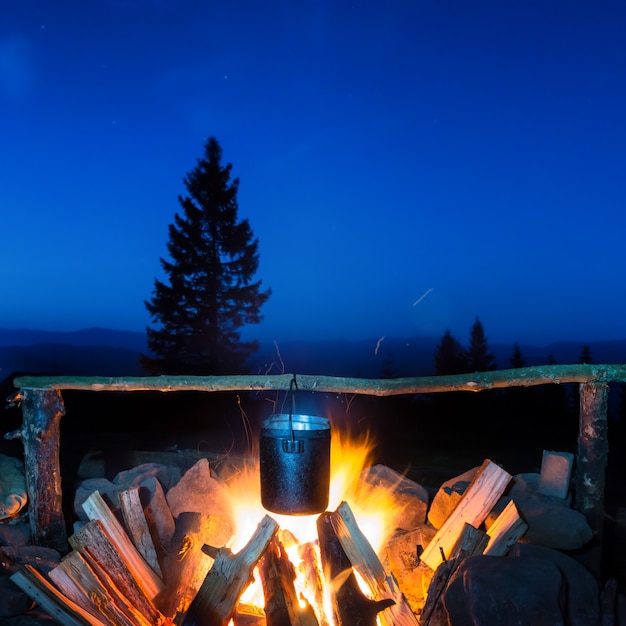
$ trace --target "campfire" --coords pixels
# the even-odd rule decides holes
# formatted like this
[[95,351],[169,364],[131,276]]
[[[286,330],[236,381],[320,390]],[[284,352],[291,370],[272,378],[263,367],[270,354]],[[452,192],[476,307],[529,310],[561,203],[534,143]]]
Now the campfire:
[[[394,483],[381,488],[361,479],[362,470],[372,461],[372,444],[368,438],[349,439],[333,433],[329,510],[318,515],[284,515],[269,513],[262,507],[259,486],[259,464],[255,455],[222,478],[215,478],[206,459],[199,460],[180,481],[197,483],[198,489],[212,491],[215,509],[200,511],[189,501],[188,511],[180,511],[181,504],[172,495],[173,510],[157,512],[151,505],[147,511],[137,486],[119,493],[117,503],[95,491],[81,504],[89,520],[69,539],[73,550],[46,577],[29,566],[13,578],[61,623],[118,624],[255,624],[276,623],[328,625],[346,623],[344,613],[369,624],[418,623],[392,576],[385,571],[376,553],[395,530],[395,519],[403,505],[394,496]],[[168,548],[163,550],[162,528],[169,513],[175,521]],[[393,473],[399,483],[403,476]]]
[[[109,625],[260,626],[264,625],[343,626],[350,624],[393,626],[446,623],[436,620],[443,593],[461,564],[473,555],[504,556],[529,528],[513,500],[502,497],[513,476],[488,459],[472,472],[462,492],[450,491],[451,504],[434,507],[441,490],[432,502],[424,488],[386,466],[373,465],[373,444],[367,437],[356,439],[333,432],[329,503],[326,510],[316,515],[281,515],[269,512],[262,506],[258,455],[212,463],[203,457],[173,481],[148,463],[118,475],[113,483],[99,479],[86,480],[76,498],[84,518],[70,538],[71,552],[46,574],[27,564],[11,578],[61,624],[104,626]],[[564,460],[559,454],[548,455],[552,463]],[[523,562],[522,558],[504,560]]]

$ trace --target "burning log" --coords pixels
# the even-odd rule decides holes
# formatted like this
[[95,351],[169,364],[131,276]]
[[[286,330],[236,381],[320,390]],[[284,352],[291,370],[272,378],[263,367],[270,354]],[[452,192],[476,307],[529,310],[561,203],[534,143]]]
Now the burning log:
[[278,538],[274,537],[270,543],[259,565],[265,600],[265,612],[268,626],[320,626],[311,605],[302,597],[303,606],[300,605],[294,585],[294,581],[296,577],[294,568],[287,554],[283,545]]
[[240,597],[252,578],[252,572],[272,539],[278,530],[278,524],[270,517],[266,515],[260,523],[252,537],[240,552],[234,554],[227,548],[215,549],[209,546],[204,547],[205,552],[215,557],[215,562],[209,571],[189,609],[184,622],[184,626],[226,626],[234,614]]
[[400,590],[393,575],[387,575],[381,562],[368,541],[359,528],[349,506],[346,502],[342,502],[336,511],[329,516],[333,529],[352,565],[356,569],[366,582],[374,600],[384,600],[391,596],[393,603],[389,610],[382,613],[379,618],[382,626],[417,626],[418,622]]
[[350,561],[333,527],[332,519],[333,513],[325,512],[318,517],[317,526],[322,562],[326,584],[330,585],[335,622],[340,626],[376,626],[378,613],[394,604],[394,599],[372,600],[366,597],[360,589]]
[[166,589],[156,598],[156,603],[163,614],[170,617],[177,623],[181,623],[192,601],[196,595],[213,563],[214,559],[201,550],[205,544],[220,547],[224,545],[232,535],[230,525],[215,516],[193,512],[181,512],[177,518],[175,532],[170,549],[165,559],[164,567],[166,574]]

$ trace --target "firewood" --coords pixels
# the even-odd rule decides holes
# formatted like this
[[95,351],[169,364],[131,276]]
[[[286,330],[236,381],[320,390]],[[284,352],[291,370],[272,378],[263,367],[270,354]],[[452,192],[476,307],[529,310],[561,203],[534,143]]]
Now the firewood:
[[137,579],[130,569],[127,561],[124,556],[113,543],[99,520],[91,520],[70,537],[70,545],[80,553],[101,580],[112,579],[114,584],[131,604],[152,624],[161,624],[164,620],[163,615],[157,610],[146,592],[145,586],[142,581]]
[[387,573],[371,545],[360,529],[349,506],[346,502],[342,502],[336,511],[329,516],[333,529],[352,565],[365,581],[374,600],[393,599],[393,605],[387,610],[382,612],[379,617],[382,626],[417,626],[418,622],[411,608],[401,592],[393,575]]
[[49,576],[59,589],[69,598],[96,616],[101,616],[107,619],[109,623],[121,626],[150,626],[150,622],[128,601],[115,585],[110,577],[101,571],[99,577],[94,570],[78,552],[72,550],[57,567],[50,571]]
[[[422,611],[420,623],[426,626],[432,623],[438,623],[439,613],[443,610],[440,601],[441,595],[453,574],[464,559],[473,555],[482,554],[488,543],[489,538],[487,534],[466,522],[460,536],[451,552],[451,558],[442,562],[437,569],[431,579],[428,589],[426,601]],[[441,622],[447,623],[447,620]]]
[[228,523],[214,516],[195,512],[181,512],[176,520],[176,527],[169,551],[165,558],[164,567],[166,575],[166,589],[155,599],[155,603],[163,614],[171,618],[177,623],[184,621],[184,616],[214,562],[202,549],[205,544],[222,547],[230,538],[233,531]]
[[335,623],[339,626],[376,626],[378,613],[392,605],[394,601],[390,599],[375,601],[366,597],[360,589],[350,561],[339,540],[334,530],[331,519],[332,513],[324,512],[317,518],[317,525],[321,556],[326,586],[330,585],[334,617]]
[[164,583],[148,565],[131,541],[121,525],[98,491],[94,491],[83,503],[82,507],[90,520],[98,520],[104,529],[116,551],[123,557],[127,567],[145,592],[148,598],[152,599],[164,589]]
[[157,576],[162,579],[163,577],[157,557],[156,551],[144,512],[139,493],[139,487],[134,487],[119,493],[118,497],[125,526],[129,536],[136,548]]
[[521,518],[514,501],[511,500],[489,528],[487,534],[489,537],[489,542],[484,551],[484,555],[497,556],[502,556],[506,555],[510,547],[522,537],[528,528],[528,524]]
[[234,626],[267,626],[266,618],[264,610],[261,608],[253,605],[242,603],[240,602],[237,607],[232,619]]
[[421,555],[421,560],[428,565],[431,569],[436,570],[443,560],[449,558],[451,552],[458,540],[466,522],[476,527],[482,524],[487,515],[504,491],[512,477],[509,473],[488,459],[483,463],[461,499]]
[[33,567],[28,564],[9,578],[25,592],[62,626],[107,626],[106,622],[92,615],[77,604],[63,595],[58,589]]
[[183,623],[187,626],[226,626],[233,615],[238,601],[246,587],[252,579],[252,573],[272,538],[278,532],[278,524],[267,514],[259,524],[252,537],[240,552],[234,554],[227,548],[221,548],[215,551],[205,546],[205,552],[215,554],[215,562],[209,571],[189,609]]
[[284,547],[278,538],[274,536],[259,563],[259,570],[264,593],[267,626],[319,626],[319,623],[311,606],[306,599],[302,599],[304,606],[300,605],[294,585],[294,581],[296,577],[294,567],[285,551]]

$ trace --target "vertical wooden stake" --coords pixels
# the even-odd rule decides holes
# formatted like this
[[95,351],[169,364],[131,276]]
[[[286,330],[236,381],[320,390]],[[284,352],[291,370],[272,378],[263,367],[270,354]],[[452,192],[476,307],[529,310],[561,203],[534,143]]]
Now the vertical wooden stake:
[[575,508],[585,515],[594,534],[589,554],[591,561],[588,567],[597,578],[601,578],[602,535],[605,512],[604,506],[605,484],[605,476],[608,459],[608,427],[607,422],[608,384],[604,383],[589,382],[580,384],[580,407],[579,430],[574,482],[575,488]]
[[22,404],[23,421],[21,429],[12,434],[12,438],[21,439],[24,449],[25,474],[32,539],[34,544],[55,549],[62,553],[68,552],[67,532],[63,513],[59,454],[60,440],[60,419],[66,413],[61,392],[54,389],[22,389],[17,398]]

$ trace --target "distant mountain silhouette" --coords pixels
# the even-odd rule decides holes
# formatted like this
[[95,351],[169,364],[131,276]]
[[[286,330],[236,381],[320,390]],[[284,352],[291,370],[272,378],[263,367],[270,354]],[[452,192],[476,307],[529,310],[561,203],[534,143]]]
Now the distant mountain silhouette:
[[[138,356],[147,351],[145,333],[98,328],[90,328],[73,332],[58,332],[24,329],[0,329],[0,381],[15,372],[44,375],[74,375],[137,376],[142,374]],[[433,374],[433,358],[440,338],[426,337],[388,337],[383,339],[307,341],[287,341],[283,343],[262,342],[259,351],[251,357],[250,366],[253,373],[296,373],[371,378],[380,378],[386,369],[394,376],[421,376]],[[545,364],[551,355],[557,363],[577,363],[584,343],[561,341],[544,346],[520,345],[527,366]],[[597,363],[626,363],[626,340],[589,342],[593,360]],[[514,345],[499,344],[490,346],[500,369],[509,369]]]

